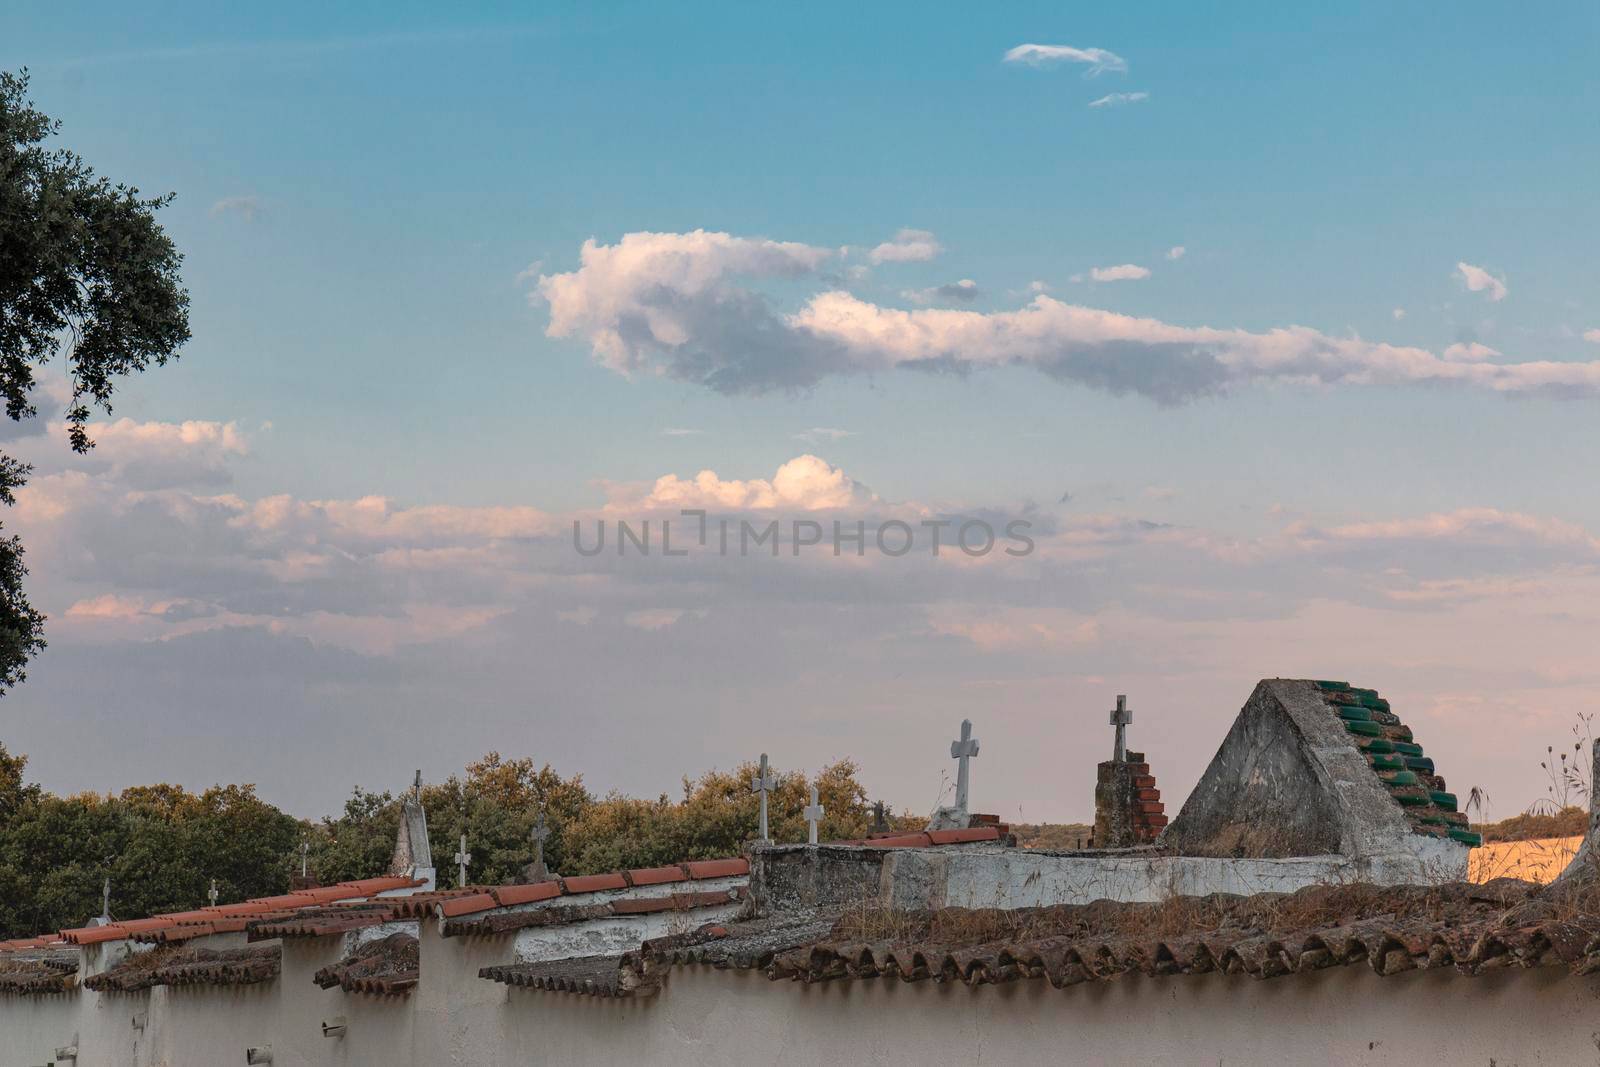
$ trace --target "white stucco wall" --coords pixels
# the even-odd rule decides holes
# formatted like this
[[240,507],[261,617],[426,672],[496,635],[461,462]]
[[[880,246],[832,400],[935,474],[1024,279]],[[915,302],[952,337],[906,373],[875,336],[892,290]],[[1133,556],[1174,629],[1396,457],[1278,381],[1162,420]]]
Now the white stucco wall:
[[[617,1000],[515,989],[476,978],[476,967],[503,960],[509,939],[440,939],[424,925],[424,981],[410,997],[374,998],[315,988],[309,975],[326,961],[316,942],[290,943],[283,978],[251,987],[159,989],[146,996],[7,997],[0,1005],[0,1064],[31,1067],[47,1062],[67,1024],[125,1036],[81,1048],[80,1067],[200,1067],[243,1062],[245,1046],[271,1041],[276,1065],[379,1065],[383,1067],[509,1067],[531,1063],[747,1066],[753,1060],[777,1065],[834,1062],[873,1064],[1385,1064],[1389,1063],[1570,1064],[1595,1062],[1600,977],[1576,978],[1557,966],[1468,978],[1447,970],[1378,978],[1362,965],[1269,980],[1211,975],[1150,979],[1137,976],[1057,990],[1042,980],[979,988],[887,979],[819,984],[772,983],[758,973],[697,967],[673,970],[660,996]],[[321,1022],[345,1014],[350,1029],[343,1038],[322,1037]],[[130,1015],[147,1006],[148,1030],[134,1042]]]
[[1455,842],[1417,836],[1403,850],[1360,857],[1333,855],[1280,859],[1229,859],[1164,855],[1147,851],[1055,853],[1016,849],[902,849],[886,856],[882,879],[884,902],[907,908],[968,907],[1016,908],[1057,904],[1084,904],[1100,899],[1128,902],[1156,902],[1176,895],[1241,894],[1293,891],[1307,886],[1367,882],[1380,885],[1435,884],[1465,880],[1468,849]]

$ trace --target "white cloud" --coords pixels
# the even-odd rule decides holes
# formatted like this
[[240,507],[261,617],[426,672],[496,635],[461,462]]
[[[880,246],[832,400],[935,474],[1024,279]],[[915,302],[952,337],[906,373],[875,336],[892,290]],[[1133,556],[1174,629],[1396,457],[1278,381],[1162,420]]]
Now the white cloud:
[[1114,107],[1146,101],[1150,98],[1150,93],[1143,91],[1123,92],[1107,94],[1088,103],[1089,108],[1103,108]]
[[1063,45],[1050,45],[1027,43],[1012,48],[1003,57],[1003,62],[1024,64],[1032,66],[1047,66],[1062,63],[1075,63],[1088,65],[1084,77],[1094,77],[1105,72],[1126,72],[1128,68],[1126,60],[1112,52],[1099,48],[1079,48]]
[[1141,280],[1149,277],[1151,273],[1147,268],[1133,264],[1123,264],[1115,266],[1092,268],[1089,273],[1092,281],[1099,282],[1109,282],[1129,280]]
[[242,195],[222,198],[214,202],[209,209],[209,214],[213,217],[219,217],[228,214],[236,214],[248,222],[253,222],[263,212],[263,203],[258,195]]
[[1407,314],[1406,309],[1397,307],[1392,310],[1391,315],[1394,320],[1397,321],[1403,320]]
[[681,346],[693,335],[692,312],[705,303],[739,302],[745,293],[725,285],[728,276],[796,277],[813,271],[832,254],[827,249],[699,230],[683,234],[639,232],[625,235],[617,245],[599,245],[591,238],[582,245],[579,271],[540,276],[537,295],[550,306],[552,337],[582,332],[604,364],[626,374],[643,366],[637,355],[642,344]]
[[873,500],[872,495],[845,473],[813,455],[805,454],[783,463],[771,479],[724,479],[709,468],[686,480],[670,473],[657,479],[644,494],[619,490],[608,502],[607,508],[616,511],[698,508],[730,510],[785,510],[808,511],[841,508]]
[[1185,246],[1181,245],[1177,245],[1169,249],[1165,254],[1166,259],[1173,261],[1183,258],[1187,251]]
[[1445,348],[1441,354],[1444,359],[1449,360],[1471,362],[1479,362],[1503,355],[1496,349],[1477,342],[1457,342]]
[[614,247],[587,242],[581,269],[540,279],[551,309],[550,336],[583,338],[598,361],[621,371],[650,370],[731,394],[803,388],[829,377],[907,368],[963,370],[1021,364],[1061,380],[1116,393],[1136,393],[1164,402],[1178,402],[1252,383],[1273,382],[1332,385],[1458,384],[1507,393],[1600,396],[1600,361],[1460,362],[1420,348],[1327,334],[1298,324],[1253,333],[1242,329],[1180,325],[1067,303],[1041,294],[1017,310],[986,312],[941,308],[903,309],[881,306],[836,288],[817,292],[793,312],[781,312],[765,294],[732,284],[731,275],[798,277],[812,271],[828,254],[806,246],[744,241],[725,235],[631,235]]
[[1463,262],[1457,262],[1457,273],[1469,291],[1478,292],[1486,292],[1490,300],[1496,302],[1503,300],[1509,291],[1504,280],[1493,275],[1483,268]]
[[918,290],[903,290],[901,294],[904,299],[920,304],[947,303],[969,303],[975,300],[981,295],[981,291],[972,279],[962,279],[956,282]]
[[1044,294],[1051,291],[1051,287],[1045,282],[1041,280],[1034,280],[1029,283],[1028,292],[1035,294]]
[[1600,344],[1600,328],[1594,328],[1585,331],[1582,335],[1583,340],[1593,343]]
[[678,437],[687,436],[696,436],[703,435],[705,431],[698,429],[691,428],[669,427],[661,431],[664,436]]
[[875,264],[890,262],[923,262],[936,258],[943,250],[931,231],[903,228],[897,232],[893,240],[881,243],[873,248],[868,254],[870,260]]
[[821,441],[836,442],[845,438],[857,435],[855,431],[829,427],[813,427],[794,435],[797,439],[811,443]]

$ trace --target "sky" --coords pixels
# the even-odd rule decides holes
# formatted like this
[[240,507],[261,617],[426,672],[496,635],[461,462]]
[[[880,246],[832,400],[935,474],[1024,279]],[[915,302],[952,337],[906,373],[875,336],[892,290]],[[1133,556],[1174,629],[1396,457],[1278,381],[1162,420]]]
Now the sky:
[[[1384,692],[1456,790],[1486,789],[1492,817],[1511,816],[1548,792],[1540,762],[1600,707],[1600,493],[1600,218],[1595,5],[1295,6],[915,5],[383,5],[131,8],[23,2],[0,11],[0,69],[30,69],[34,101],[99,172],[175,198],[161,220],[184,255],[193,337],[177,362],[125,382],[88,458],[70,455],[60,421],[61,380],[45,377],[40,418],[3,442],[37,471],[0,522],[22,536],[50,646],[0,707],[0,739],[55,791],[245,781],[298,815],[336,812],[352,786],[401,789],[417,766],[438,781],[489,750],[536,757],[603,790],[650,796],[767,751],[780,769],[854,758],[873,796],[917,812],[948,799],[959,720],[975,722],[974,807],[1017,821],[1087,819],[1116,693],[1174,811],[1260,677],[1343,678]],[[780,554],[615,555],[616,522],[687,534],[684,508],[781,530]],[[926,522],[1027,522],[1030,552],[930,552]],[[833,522],[866,524],[869,552],[791,546]],[[873,537],[900,522],[919,539],[904,556],[880,550]],[[604,521],[614,543],[587,557],[584,544]]]

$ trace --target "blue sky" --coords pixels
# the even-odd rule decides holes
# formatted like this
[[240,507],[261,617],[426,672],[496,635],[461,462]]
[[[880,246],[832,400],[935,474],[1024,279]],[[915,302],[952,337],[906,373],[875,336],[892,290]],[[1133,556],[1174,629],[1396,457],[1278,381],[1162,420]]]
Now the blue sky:
[[[1409,700],[1470,784],[1490,784],[1509,814],[1538,794],[1537,753],[1600,695],[1600,676],[1568,642],[1594,629],[1579,594],[1595,576],[1600,498],[1588,490],[1599,437],[1594,384],[1525,389],[1533,364],[1600,361],[1597,255],[1596,11],[1592,5],[1339,8],[1008,5],[999,11],[949,5],[519,7],[220,10],[22,3],[0,15],[0,68],[30,67],[35,100],[101,172],[179,197],[163,217],[186,258],[195,334],[180,363],[127,384],[114,414],[138,425],[102,436],[95,498],[72,497],[72,529],[48,526],[75,488],[70,461],[34,444],[44,481],[18,516],[54,641],[30,684],[7,698],[21,747],[55,788],[109,787],[152,777],[256,780],[269,797],[318,811],[337,803],[351,777],[376,786],[436,752],[441,775],[484,748],[533,752],[602,785],[651,792],[694,770],[785,745],[796,763],[855,753],[892,803],[930,807],[941,765],[904,763],[900,737],[991,708],[986,746],[1005,815],[1083,816],[1110,693],[1185,724],[1169,757],[1147,743],[1157,773],[1182,795],[1257,676],[1343,673]],[[897,602],[867,583],[853,596],[825,572],[591,575],[606,594],[585,602],[554,533],[570,515],[659,504],[625,487],[709,469],[725,480],[762,479],[811,452],[885,506],[1042,513],[1063,539],[1053,571],[965,583],[938,576]],[[1120,394],[1008,348],[961,353],[939,373],[897,347],[848,343],[837,322],[804,334],[849,349],[718,350],[728,295],[796,316],[823,290],[848,292],[861,308],[1009,315],[1043,299],[1189,330],[1309,329],[1344,362],[1313,384],[1255,365],[1217,389],[1152,400],[1138,361],[1160,350],[1108,357]],[[579,271],[582,244],[700,230],[827,251],[825,263],[780,276],[724,271],[705,306],[668,271],[651,282],[684,301],[697,360],[806,369],[801,388],[720,393],[655,337],[625,377],[597,352],[591,303],[559,337],[538,277],[572,277],[590,302],[611,282]],[[551,520],[538,535],[428,533],[429,551],[490,554],[530,587],[508,600],[442,568],[395,588],[370,573],[397,544],[320,526],[222,553],[180,494],[319,503],[382,496],[392,509],[532,507]],[[195,542],[180,557],[104,563],[151,491]],[[1183,532],[1178,545],[1127,539],[1086,559],[1071,532],[1111,520]],[[1109,51],[1126,69],[1003,60],[1027,43]],[[1360,376],[1379,343],[1438,357],[1426,370]],[[1070,750],[1077,791],[1046,784],[1041,755],[1001,756],[1007,732],[1017,750]],[[907,229],[931,233],[932,258],[873,261],[871,250]],[[236,756],[267,714],[286,752]],[[1507,715],[1529,739],[1509,756],[1488,738]],[[409,613],[435,622],[377,638],[367,624]],[[355,573],[308,578],[294,563],[321,554]],[[373,745],[361,728],[375,714],[411,724]],[[346,749],[310,765],[292,752],[328,736]],[[535,645],[562,678],[519,675]],[[1140,266],[1148,277],[1096,283],[1093,270]],[[670,625],[628,625],[629,612],[679,612]],[[113,450],[166,471],[156,487]],[[968,278],[973,300],[929,292]],[[1454,376],[1475,344],[1495,353]],[[187,420],[222,430],[162,435]],[[87,756],[73,722],[100,740]]]

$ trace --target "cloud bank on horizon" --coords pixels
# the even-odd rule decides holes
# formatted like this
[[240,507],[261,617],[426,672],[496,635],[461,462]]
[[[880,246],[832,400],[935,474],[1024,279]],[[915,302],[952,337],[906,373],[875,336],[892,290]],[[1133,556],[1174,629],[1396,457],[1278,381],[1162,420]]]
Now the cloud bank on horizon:
[[[1173,404],[1262,384],[1345,386],[1454,385],[1511,394],[1600,395],[1600,361],[1490,361],[1488,350],[1469,358],[1292,325],[1261,331],[1178,324],[1065,302],[1041,293],[1019,309],[992,311],[884,306],[837,287],[819,288],[788,313],[752,282],[804,282],[841,252],[811,245],[698,230],[686,233],[633,232],[611,245],[588,239],[574,271],[540,275],[535,296],[549,306],[548,336],[582,340],[598,362],[623,374],[658,373],[733,395],[810,387],[825,379],[909,369],[962,373],[1009,366],[1028,366],[1064,383]],[[941,250],[931,231],[906,230],[868,253],[876,264],[932,259]],[[1505,295],[1504,282],[1463,262],[1457,267],[1468,288],[1498,300]],[[1128,264],[1096,272],[1101,281],[1144,277],[1147,269]]]

